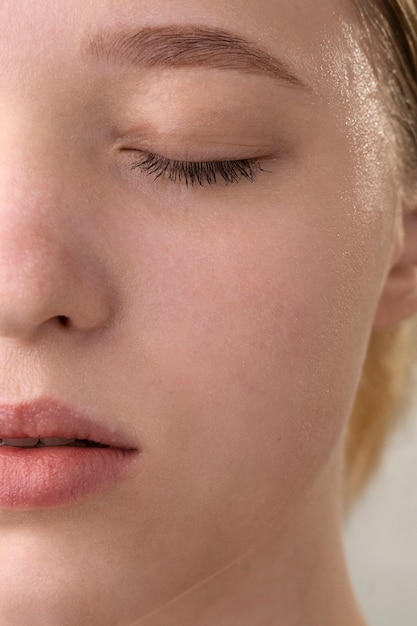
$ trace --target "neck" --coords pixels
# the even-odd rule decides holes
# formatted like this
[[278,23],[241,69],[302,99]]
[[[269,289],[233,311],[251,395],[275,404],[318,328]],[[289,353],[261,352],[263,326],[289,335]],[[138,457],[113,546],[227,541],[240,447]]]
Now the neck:
[[341,508],[334,495],[334,489],[340,489],[340,462],[334,458],[325,469],[308,495],[273,536],[229,566],[139,621],[135,626],[252,626],[257,623],[266,626],[347,626],[367,626],[354,596],[348,574],[343,550]]

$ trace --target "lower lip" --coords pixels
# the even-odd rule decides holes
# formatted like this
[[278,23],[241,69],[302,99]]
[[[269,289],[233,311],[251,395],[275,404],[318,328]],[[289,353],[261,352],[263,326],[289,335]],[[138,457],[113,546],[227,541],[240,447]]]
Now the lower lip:
[[8,447],[0,447],[0,507],[21,510],[54,507],[67,504],[75,504],[102,491],[111,489],[119,482],[131,475],[138,460],[139,454],[137,450],[127,450],[110,448],[56,447],[27,449]]

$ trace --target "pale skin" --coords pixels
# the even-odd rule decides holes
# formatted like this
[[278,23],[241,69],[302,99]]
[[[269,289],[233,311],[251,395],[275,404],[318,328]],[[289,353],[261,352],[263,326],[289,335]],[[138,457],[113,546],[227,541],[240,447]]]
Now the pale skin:
[[[273,0],[247,1],[117,0],[2,0],[0,50],[0,351],[1,401],[12,401],[50,394],[96,413],[105,424],[117,423],[143,452],[139,471],[116,487],[79,504],[40,511],[0,511],[0,623],[9,626],[355,626],[366,624],[351,589],[341,546],[341,469],[343,438],[372,327],[388,328],[417,311],[415,206],[401,201],[382,98],[369,79],[370,68],[358,44],[359,25],[348,0]],[[85,42],[99,31],[134,30],[168,25],[222,28],[246,39],[287,64],[307,88],[288,84],[266,75],[205,67],[152,68],[112,65],[87,54]],[[163,177],[157,180],[130,164],[139,157],[133,150],[156,153],[174,161],[218,161],[258,158],[264,171],[232,184],[186,186]],[[67,316],[72,329],[59,325],[57,316]]]

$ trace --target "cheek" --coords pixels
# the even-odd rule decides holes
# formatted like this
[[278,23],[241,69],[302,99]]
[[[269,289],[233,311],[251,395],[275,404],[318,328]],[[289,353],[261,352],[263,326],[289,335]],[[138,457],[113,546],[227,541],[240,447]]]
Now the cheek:
[[[283,508],[297,491],[297,485],[305,487],[327,459],[350,411],[381,278],[383,227],[376,223],[366,229],[340,202],[331,210],[321,208],[312,197],[302,208],[283,212],[262,210],[262,218],[243,218],[185,232],[180,225],[148,232],[140,253],[142,261],[141,289],[133,289],[138,295],[128,334],[135,334],[142,347],[146,366],[139,365],[136,383],[143,413],[150,418],[149,449],[158,470],[158,479],[173,487],[173,493],[182,492],[184,483],[197,500],[202,492],[212,520],[218,511],[219,518],[229,512],[235,520],[249,520],[247,504],[250,498],[253,515],[267,516],[276,507],[271,505],[271,498]],[[242,493],[246,494],[243,513]]]
[[131,424],[142,447],[141,475],[127,486],[128,496],[114,509],[120,517],[112,527],[121,529],[117,536],[132,566],[132,597],[137,597],[137,568],[145,563],[146,579],[139,584],[145,603],[181,592],[238,558],[269,532],[273,534],[310,487],[334,449],[351,408],[385,266],[391,225],[379,210],[385,189],[372,207],[355,208],[352,194],[340,195],[340,171],[332,189],[327,181],[332,178],[322,169],[302,177],[258,206],[252,197],[245,206],[222,207],[204,214],[199,207],[185,215],[175,210],[169,217],[138,211],[110,228],[109,251],[115,256],[124,319],[102,344],[96,360],[94,382],[98,398],[104,399]]

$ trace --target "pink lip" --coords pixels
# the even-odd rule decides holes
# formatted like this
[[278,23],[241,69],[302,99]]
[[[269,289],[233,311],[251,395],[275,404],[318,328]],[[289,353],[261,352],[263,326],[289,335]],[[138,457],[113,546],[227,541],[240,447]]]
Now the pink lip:
[[125,434],[115,429],[98,423],[88,416],[58,401],[49,399],[41,399],[30,402],[24,402],[14,405],[4,404],[0,406],[0,439],[17,438],[70,438],[85,439],[110,446],[106,448],[49,447],[34,449],[25,449],[9,447],[0,447],[0,507],[23,510],[52,507],[79,502],[101,491],[110,489],[133,472],[140,455],[138,450],[128,439]]

